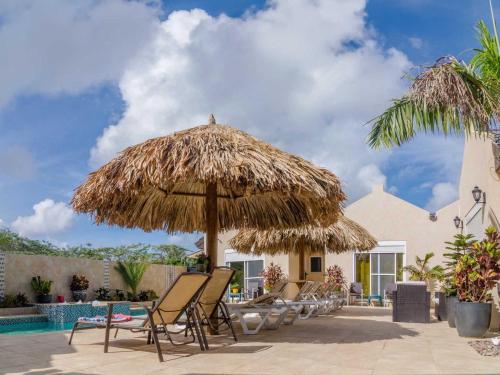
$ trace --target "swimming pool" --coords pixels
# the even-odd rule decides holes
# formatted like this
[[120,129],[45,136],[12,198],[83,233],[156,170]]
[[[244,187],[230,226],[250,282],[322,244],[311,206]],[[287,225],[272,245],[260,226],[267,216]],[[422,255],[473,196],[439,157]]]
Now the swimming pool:
[[[0,334],[9,335],[13,336],[17,335],[36,334],[71,330],[73,326],[73,322],[50,322],[46,315],[40,315],[36,316],[25,317],[20,316],[7,319],[3,317],[4,322],[0,322]],[[145,308],[130,308],[130,316],[137,316],[146,314]]]
[[17,335],[34,334],[54,332],[68,330],[72,330],[73,323],[69,322],[65,323],[56,323],[45,321],[39,322],[21,322],[9,325],[0,326],[0,334],[10,335],[12,336]]

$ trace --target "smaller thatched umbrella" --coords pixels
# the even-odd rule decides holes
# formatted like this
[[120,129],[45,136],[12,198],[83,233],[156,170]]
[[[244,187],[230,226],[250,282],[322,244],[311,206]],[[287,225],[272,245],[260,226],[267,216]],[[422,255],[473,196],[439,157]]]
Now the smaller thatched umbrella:
[[294,253],[299,254],[300,260],[300,267],[299,274],[301,278],[304,273],[304,253],[322,252],[339,253],[355,250],[366,251],[373,249],[377,244],[377,240],[365,229],[361,225],[342,215],[335,224],[325,227],[317,225],[307,225],[299,228],[281,229],[273,229],[260,231],[256,229],[243,229],[239,231],[237,235],[230,240],[230,245],[239,252],[244,253],[249,253],[257,255],[266,254],[273,255],[283,253]]

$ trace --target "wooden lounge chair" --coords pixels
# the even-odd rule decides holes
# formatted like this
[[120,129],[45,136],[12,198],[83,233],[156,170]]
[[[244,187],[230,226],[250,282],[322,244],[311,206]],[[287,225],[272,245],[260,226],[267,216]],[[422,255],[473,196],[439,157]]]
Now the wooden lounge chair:
[[[201,324],[209,327],[215,331],[219,331],[221,327],[226,326],[226,328],[230,329],[235,341],[237,341],[237,337],[234,330],[228,309],[223,299],[224,296],[233,277],[235,272],[233,269],[226,267],[214,267],[211,278],[204,289],[200,296],[198,305],[197,305],[199,314],[201,318],[200,322]],[[205,342],[205,345],[208,349],[208,343]]]
[[[92,325],[105,328],[105,333],[104,352],[108,353],[109,339],[111,329],[123,329],[135,332],[144,332],[148,333],[148,345],[152,341],[154,342],[160,362],[164,361],[158,337],[162,332],[173,345],[182,345],[194,342],[196,338],[202,351],[206,350],[204,333],[201,327],[198,311],[195,307],[199,300],[201,294],[212,275],[204,273],[188,273],[186,272],[179,275],[171,286],[158,300],[154,307],[150,309],[146,307],[147,315],[147,319],[134,319],[124,322],[113,322],[113,303],[109,303],[108,313],[105,321],[101,322],[91,322],[84,320],[79,320],[74,324],[69,341],[70,346],[74,334],[80,327]],[[192,338],[190,341],[174,342],[171,335],[184,333],[186,337],[189,331]],[[185,321],[184,328],[178,331],[169,331],[167,326],[179,324],[182,317]]]
[[[279,300],[283,301],[282,294],[286,287],[287,283],[280,283],[280,287],[275,289],[278,292],[268,293],[241,304],[227,304],[228,310],[238,318],[244,334],[253,335],[258,333],[263,328],[271,330],[272,329],[277,329],[287,316],[290,308],[284,304],[277,305],[276,301]],[[250,329],[248,325],[247,316],[250,314],[257,315],[260,319],[260,321],[254,329]],[[275,320],[271,321],[272,315],[277,316]]]

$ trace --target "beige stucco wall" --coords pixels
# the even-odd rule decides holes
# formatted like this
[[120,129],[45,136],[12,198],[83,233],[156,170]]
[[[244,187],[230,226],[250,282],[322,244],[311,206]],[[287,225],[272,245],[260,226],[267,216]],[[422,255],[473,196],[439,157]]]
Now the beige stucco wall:
[[[429,218],[429,212],[384,191],[382,185],[376,185],[372,192],[345,208],[345,215],[357,222],[365,228],[379,241],[406,241],[406,264],[414,264],[416,255],[422,257],[426,253],[431,251],[435,253],[432,264],[439,264],[443,263],[444,242],[451,240],[457,231],[453,223],[453,218],[456,214],[458,202],[453,203],[436,212],[437,220],[432,222]],[[348,280],[354,280],[353,267],[353,252],[341,254],[326,254],[326,265],[337,264],[344,268]]]
[[[489,138],[478,136],[470,136],[465,143],[464,154],[459,187],[459,209],[457,213],[466,223],[468,211],[476,205],[471,192],[476,185],[486,193],[486,204],[481,204],[482,209],[482,223],[483,229],[491,225],[499,228],[500,202],[500,178],[495,169],[495,151],[497,147]],[[467,233],[467,227],[465,226],[465,230]]]
[[90,283],[88,291],[91,299],[93,296],[93,291],[103,285],[104,279],[104,267],[102,261],[86,259],[47,256],[6,254],[5,285],[5,293],[10,294],[25,293],[32,302],[35,296],[31,287],[31,277],[39,275],[44,279],[53,280],[51,293],[54,297],[58,295],[64,295],[67,300],[71,301],[71,292],[69,289],[69,285],[74,274],[84,274],[88,279]]
[[[103,286],[104,282],[104,261],[88,259],[46,256],[11,254],[5,254],[5,294],[25,293],[32,302],[35,297],[30,284],[32,277],[39,275],[44,279],[48,279],[53,281],[51,293],[54,297],[58,295],[64,295],[67,301],[72,301],[69,286],[73,274],[82,274],[86,276],[90,283],[88,291],[88,299],[94,299],[94,290]],[[164,291],[167,284],[167,270],[168,266],[151,264],[142,279],[139,290],[153,289],[159,295]],[[118,273],[114,268],[115,263],[110,264],[110,289],[127,289]],[[175,273],[184,272],[185,267],[175,267]]]
[[[499,157],[499,149],[489,137],[479,136],[471,136],[466,139],[464,150],[464,154],[459,187],[459,206],[457,214],[464,222],[464,233],[474,233],[479,240],[481,233],[476,233],[467,227],[467,223],[470,219],[471,213],[479,209],[478,217],[482,228],[481,232],[489,226],[493,226],[500,230],[499,220],[500,210],[500,177],[495,168],[495,157]],[[496,287],[493,291],[494,299],[494,307],[492,317],[491,328],[498,330],[500,327],[500,303]],[[477,185],[482,191],[486,193],[486,203],[475,204],[471,191]]]

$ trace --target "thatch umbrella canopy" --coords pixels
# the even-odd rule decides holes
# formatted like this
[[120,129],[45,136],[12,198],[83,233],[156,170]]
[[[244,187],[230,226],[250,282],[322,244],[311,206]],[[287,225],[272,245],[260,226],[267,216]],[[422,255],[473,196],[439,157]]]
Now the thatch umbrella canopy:
[[283,227],[295,227],[312,222],[319,217],[325,222],[334,223],[342,210],[342,202],[346,197],[337,176],[325,169],[319,168],[301,158],[280,150],[245,133],[229,126],[216,124],[212,115],[208,124],[181,131],[167,136],[155,138],[125,149],[115,158],[90,175],[86,181],[76,189],[71,203],[76,212],[91,214],[97,223],[104,223],[130,228],[141,228],[146,231],[164,230],[170,233],[177,231],[206,231],[207,254],[216,262],[217,252],[217,233],[219,229],[226,230],[248,227],[263,229]]
[[230,241],[231,247],[241,253],[260,255],[265,254],[274,255],[282,253],[299,253],[299,251],[304,251],[308,253],[325,251],[333,253],[340,253],[353,250],[366,251],[373,249],[377,244],[377,240],[364,228],[354,221],[342,215],[335,224],[325,227],[318,225],[308,225],[296,228],[263,230],[251,229],[242,229]]
[[295,253],[299,255],[300,261],[300,277],[302,277],[304,272],[304,253],[322,252],[339,253],[355,250],[366,251],[373,249],[377,244],[377,240],[364,228],[354,221],[342,215],[335,224],[329,226],[313,225],[308,225],[297,228],[261,230],[253,229],[243,229],[239,231],[237,235],[230,240],[230,246],[239,252],[258,255],[265,254],[275,255],[282,253]]

